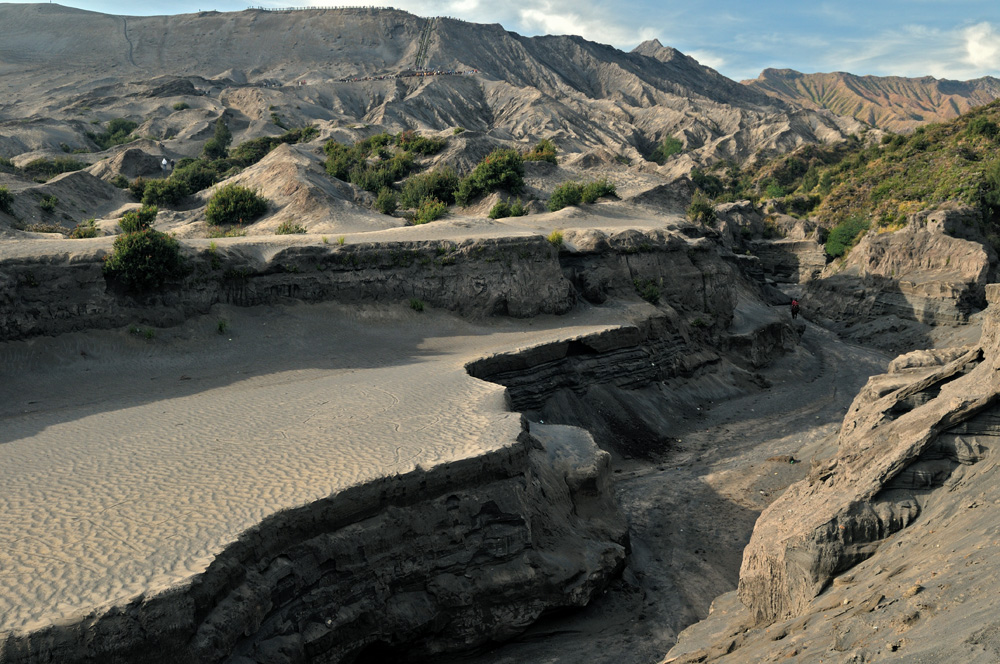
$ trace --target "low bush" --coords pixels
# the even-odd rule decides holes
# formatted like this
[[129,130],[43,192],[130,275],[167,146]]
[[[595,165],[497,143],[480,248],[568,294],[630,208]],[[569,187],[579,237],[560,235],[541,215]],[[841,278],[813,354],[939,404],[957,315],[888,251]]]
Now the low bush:
[[654,305],[658,304],[661,294],[660,288],[656,281],[649,279],[642,279],[636,278],[633,282],[635,288],[638,295],[647,302]]
[[190,108],[190,105],[185,102],[176,102],[172,107],[174,111],[180,111],[185,110]]
[[708,224],[714,221],[716,218],[714,206],[705,193],[697,189],[692,197],[691,203],[687,209],[687,217],[692,221]]
[[179,203],[190,193],[185,183],[181,181],[172,179],[160,180],[145,180],[141,201],[144,205],[159,206],[175,206]]
[[581,191],[581,199],[584,204],[592,204],[602,197],[616,195],[616,189],[615,185],[605,178],[599,180],[587,183],[583,187]]
[[669,135],[654,149],[650,156],[651,160],[659,164],[663,164],[671,157],[683,151],[683,143],[678,139]]
[[435,198],[427,197],[417,209],[416,213],[413,220],[414,225],[424,224],[441,218],[447,211],[447,205]]
[[547,236],[547,240],[555,247],[561,247],[564,241],[564,236],[562,232],[558,230],[554,230]]
[[158,289],[167,281],[183,277],[188,271],[180,253],[179,243],[172,237],[152,229],[146,229],[133,233],[127,233],[116,237],[111,254],[107,258],[103,266],[103,271],[106,276],[119,284],[127,291],[138,294]]
[[58,202],[58,198],[53,195],[43,195],[40,201],[39,206],[43,211],[50,213],[54,211]]
[[857,240],[870,226],[868,221],[860,217],[851,217],[832,228],[825,244],[826,253],[833,258],[843,256],[855,244]]
[[10,192],[6,186],[0,186],[0,212],[3,212],[7,214],[13,214],[13,209],[12,207],[14,199],[14,195]]
[[203,148],[203,155],[209,159],[222,159],[226,157],[230,143],[232,142],[232,134],[224,117],[220,116],[216,122],[213,137],[207,141]]
[[288,221],[284,221],[280,223],[275,232],[276,235],[295,234],[303,234],[307,233],[307,229],[300,224]]
[[448,144],[445,138],[433,138],[425,137],[412,130],[408,130],[397,135],[396,140],[396,144],[403,150],[422,155],[431,155],[439,152]]
[[115,118],[108,122],[105,131],[99,133],[87,132],[87,136],[99,146],[102,150],[106,150],[114,146],[124,144],[133,140],[132,132],[137,128],[138,124],[133,121],[122,118]]
[[110,184],[120,189],[127,189],[131,186],[128,180],[123,174],[118,174],[109,181]]
[[229,151],[229,159],[235,164],[243,167],[247,167],[256,163],[279,145],[286,143],[292,144],[304,142],[308,142],[318,134],[318,130],[314,125],[291,130],[279,136],[270,136],[253,139],[244,142]]
[[573,182],[566,182],[555,189],[550,198],[548,205],[549,211],[557,211],[568,206],[579,205],[582,200],[582,187],[579,183]]
[[93,218],[79,223],[69,232],[69,237],[74,239],[93,238],[98,236],[98,230],[96,226],[96,220]]
[[428,197],[435,198],[447,204],[454,203],[454,193],[458,186],[459,179],[456,173],[449,167],[444,167],[425,173],[412,176],[404,182],[400,198],[401,205],[405,208],[417,208],[423,200]]
[[384,187],[379,192],[375,205],[376,209],[383,214],[390,215],[394,213],[398,206],[396,194],[390,187]]
[[518,217],[527,215],[527,210],[524,205],[520,198],[517,198],[510,206],[510,217]]
[[215,192],[209,201],[206,211],[206,221],[211,225],[242,225],[253,221],[267,212],[268,201],[249,188],[234,184],[224,186]]
[[550,139],[542,139],[527,153],[523,156],[525,161],[542,161],[557,164],[557,159],[556,155],[557,151],[555,145]]
[[509,149],[496,149],[479,162],[471,174],[462,179],[455,194],[455,200],[457,204],[465,206],[473,199],[497,190],[506,190],[512,193],[517,193],[523,188],[524,182],[523,178],[524,174],[523,157],[517,151]]
[[119,223],[119,227],[123,233],[130,233],[137,232],[151,228],[158,213],[158,208],[154,205],[145,205],[138,210],[130,210],[123,215]]
[[36,159],[24,165],[20,170],[25,174],[31,177],[39,177],[47,180],[62,173],[77,171],[89,166],[85,163],[68,157],[59,157],[53,160],[42,158]]
[[492,206],[488,214],[489,219],[496,219],[510,217],[511,215],[511,208],[508,202],[501,200]]

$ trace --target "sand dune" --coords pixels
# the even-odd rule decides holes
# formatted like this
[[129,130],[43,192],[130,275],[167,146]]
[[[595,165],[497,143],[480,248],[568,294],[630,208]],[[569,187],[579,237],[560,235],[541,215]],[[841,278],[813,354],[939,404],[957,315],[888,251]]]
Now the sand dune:
[[501,387],[468,377],[463,365],[484,353],[595,331],[621,315],[608,310],[599,318],[564,320],[549,329],[542,319],[529,324],[504,321],[475,325],[431,312],[420,315],[407,309],[352,309],[330,305],[218,311],[228,322],[227,335],[217,334],[217,317],[195,320],[177,329],[157,330],[152,341],[127,332],[85,333],[6,344],[2,350],[2,455],[0,459],[0,573],[6,590],[0,597],[0,632],[25,630],[79,618],[94,609],[180,584],[203,571],[224,546],[269,514],[311,502],[366,480],[475,455],[511,444],[520,430],[520,416],[505,410]]

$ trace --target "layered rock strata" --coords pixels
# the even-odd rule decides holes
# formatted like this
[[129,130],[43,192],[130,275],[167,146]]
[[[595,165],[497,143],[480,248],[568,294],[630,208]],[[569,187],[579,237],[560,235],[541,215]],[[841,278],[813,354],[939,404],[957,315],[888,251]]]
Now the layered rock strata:
[[228,662],[349,662],[371,657],[425,656],[468,648],[513,636],[547,611],[585,605],[625,563],[628,530],[610,491],[609,459],[581,429],[542,426],[530,434],[526,427],[517,443],[485,455],[366,484],[309,505],[273,515],[227,548],[191,585],[91,615],[76,624],[56,625],[25,635],[8,635],[0,644],[0,662]]

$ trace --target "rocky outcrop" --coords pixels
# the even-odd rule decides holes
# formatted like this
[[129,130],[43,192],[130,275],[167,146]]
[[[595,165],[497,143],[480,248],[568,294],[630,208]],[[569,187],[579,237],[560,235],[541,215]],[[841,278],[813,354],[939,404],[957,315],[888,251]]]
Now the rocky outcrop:
[[893,373],[872,379],[853,404],[841,430],[838,455],[813,469],[807,480],[794,485],[762,514],[744,554],[738,595],[758,624],[802,613],[813,599],[828,586],[832,578],[871,556],[885,539],[920,519],[923,507],[939,487],[963,467],[980,462],[1000,437],[1000,384],[996,377],[1000,362],[1000,287],[992,285],[986,287],[990,303],[980,345],[946,353],[921,353],[904,357],[893,364]]
[[976,214],[969,209],[940,211],[912,221],[902,230],[891,233],[869,233],[850,252],[844,261],[831,264],[819,279],[808,282],[805,306],[808,314],[835,322],[857,323],[888,315],[934,325],[956,325],[964,323],[969,315],[985,305],[984,290],[996,262],[996,253],[982,242],[954,237],[948,232],[958,234],[962,228],[969,236],[978,225]]
[[319,502],[271,516],[231,545],[191,585],[88,616],[79,623],[53,626],[0,641],[0,662],[222,662],[229,664],[382,661],[460,651],[517,634],[547,611],[585,605],[625,563],[628,530],[611,492],[609,458],[582,429],[541,425],[531,432],[525,429],[517,442],[493,453],[358,486]]

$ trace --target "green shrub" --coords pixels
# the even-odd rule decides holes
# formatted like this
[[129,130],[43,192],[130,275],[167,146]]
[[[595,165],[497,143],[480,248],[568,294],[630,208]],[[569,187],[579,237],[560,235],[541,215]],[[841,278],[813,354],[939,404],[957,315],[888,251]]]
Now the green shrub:
[[69,232],[69,237],[74,239],[93,238],[98,236],[98,230],[96,226],[96,220],[93,218],[79,223]]
[[179,111],[189,109],[190,105],[183,101],[175,103],[172,107],[174,111]]
[[10,192],[6,186],[0,186],[0,212],[13,215],[13,209],[12,207],[14,199],[14,195]]
[[288,221],[284,221],[280,223],[275,232],[276,235],[295,234],[303,234],[307,233],[307,229],[302,225]]
[[826,253],[835,258],[842,256],[855,244],[858,237],[871,226],[868,221],[860,217],[852,217],[836,225],[830,232],[825,245]]
[[996,137],[1000,132],[1000,127],[994,122],[983,116],[977,116],[970,121],[967,128],[968,135],[973,136],[984,136],[991,139]]
[[132,133],[138,126],[136,122],[121,118],[116,118],[109,121],[104,132],[98,134],[93,132],[87,132],[87,136],[99,146],[102,150],[106,150],[114,146],[128,143],[133,140]]
[[616,189],[615,185],[605,178],[585,184],[581,191],[581,199],[584,204],[592,204],[602,197],[616,195]]
[[424,303],[419,299],[415,298],[411,298],[409,301],[410,308],[417,312],[423,312],[425,307]]
[[449,167],[444,167],[425,173],[412,176],[404,182],[400,198],[401,205],[406,208],[417,208],[426,197],[436,198],[448,204],[454,202],[454,193],[458,186],[460,180],[454,170]]
[[423,201],[417,210],[413,220],[414,225],[424,224],[441,218],[447,211],[447,205],[435,198],[428,197]]
[[458,135],[464,132],[466,128],[460,127],[456,127],[452,130],[454,135]]
[[39,206],[43,211],[50,213],[54,211],[56,206],[58,203],[58,198],[53,195],[43,195],[40,201]]
[[573,182],[566,182],[555,189],[550,198],[548,205],[549,211],[556,211],[568,206],[579,205],[582,200],[582,195],[583,187],[579,183]]
[[658,284],[653,279],[643,279],[635,278],[633,283],[637,293],[642,299],[654,305],[658,304],[661,294]]
[[221,116],[216,121],[213,137],[207,141],[203,149],[203,155],[210,159],[221,159],[226,157],[229,146],[232,140],[232,134],[228,127],[225,118]]
[[275,125],[283,129],[288,130],[288,128],[282,120],[280,116],[275,112],[270,113],[271,122]]
[[140,176],[139,176],[128,185],[129,190],[137,200],[141,201],[143,197],[148,180]]
[[687,217],[692,221],[708,224],[715,220],[716,216],[714,207],[706,195],[700,190],[696,190],[692,198],[691,203],[687,209]]
[[132,233],[151,228],[154,221],[158,213],[158,208],[154,205],[145,205],[138,210],[130,210],[123,215],[119,223],[119,226],[123,233]]
[[396,140],[396,144],[403,150],[423,155],[431,155],[440,152],[447,144],[446,139],[440,138],[430,138],[422,136],[418,133],[412,130],[408,130],[397,135]]
[[510,206],[510,217],[517,217],[524,216],[528,213],[523,203],[519,197]]
[[494,219],[505,218],[511,216],[511,208],[508,202],[501,200],[492,206],[488,214],[489,219]]
[[109,182],[111,185],[116,187],[120,189],[127,189],[131,186],[128,180],[123,174],[118,174],[112,178]]
[[208,229],[207,237],[210,238],[237,237],[242,237],[247,235],[247,232],[245,228],[234,226],[220,226],[218,227],[212,227]]
[[696,188],[702,190],[709,198],[715,198],[721,195],[725,190],[725,186],[719,177],[713,174],[708,174],[699,169],[695,168],[690,172],[690,178]]
[[103,268],[104,274],[118,283],[129,292],[143,293],[160,288],[166,281],[183,277],[187,271],[176,239],[153,229],[146,229],[141,231],[117,236],[114,242],[112,252],[105,261]]
[[555,145],[550,139],[543,139],[534,146],[534,148],[523,156],[525,161],[542,161],[557,164],[557,150]]
[[206,209],[206,222],[211,225],[242,225],[253,221],[267,212],[268,201],[249,188],[234,184],[228,184],[216,191],[211,198]]
[[559,230],[554,230],[547,236],[547,240],[555,247],[561,247],[564,241],[564,237],[563,233]]
[[190,193],[185,183],[181,181],[172,179],[160,180],[145,180],[141,202],[145,205],[160,206],[175,206]]
[[663,164],[671,157],[683,151],[683,143],[678,139],[669,135],[659,144],[656,147],[651,154],[651,159],[659,164]]
[[307,142],[318,134],[318,129],[314,126],[307,126],[288,131],[284,134],[276,137],[270,136],[253,139],[244,142],[230,151],[229,159],[235,164],[244,167],[255,164],[280,144],[287,143],[291,144]]
[[496,149],[479,162],[471,174],[462,179],[455,194],[455,201],[460,205],[466,205],[474,198],[502,189],[515,193],[519,192],[524,184],[523,177],[524,173],[523,158],[517,151],[508,149]]
[[225,178],[231,167],[229,160],[215,160],[196,159],[192,160],[182,160],[174,169],[168,179],[182,184],[188,193],[194,193],[208,188]]
[[35,159],[23,166],[20,170],[27,175],[33,177],[40,177],[48,179],[65,172],[79,171],[89,165],[85,163],[68,157],[59,157],[53,160],[43,158]]
[[396,194],[390,187],[384,187],[379,192],[375,206],[377,210],[383,214],[390,215],[394,213],[398,207]]

